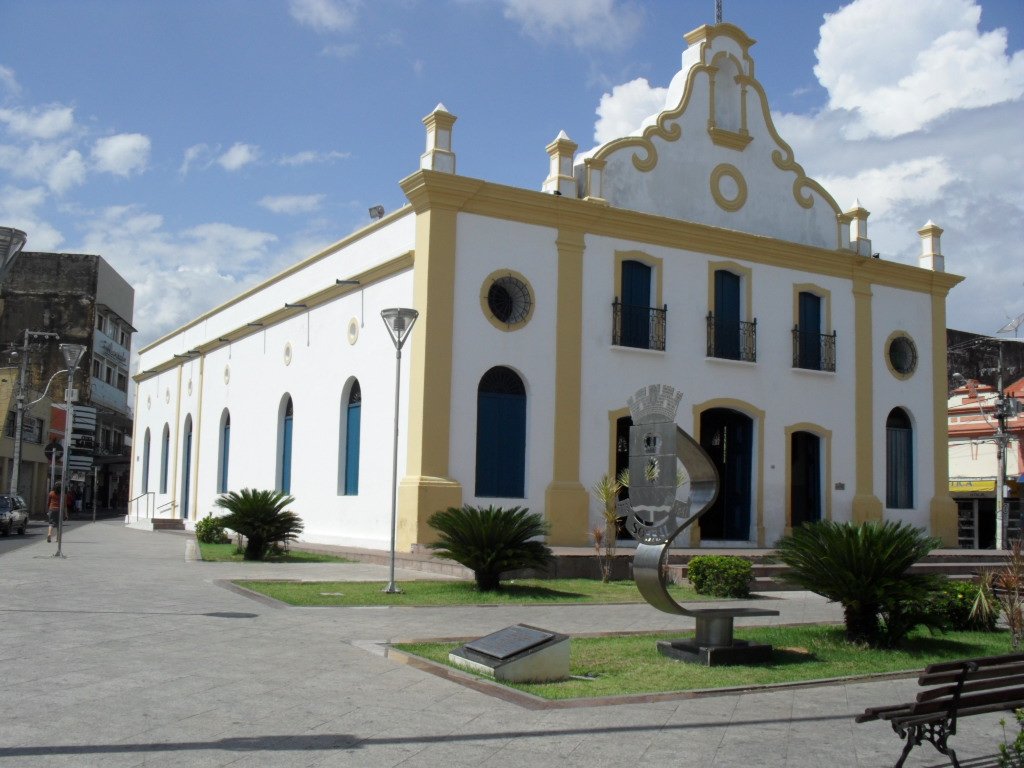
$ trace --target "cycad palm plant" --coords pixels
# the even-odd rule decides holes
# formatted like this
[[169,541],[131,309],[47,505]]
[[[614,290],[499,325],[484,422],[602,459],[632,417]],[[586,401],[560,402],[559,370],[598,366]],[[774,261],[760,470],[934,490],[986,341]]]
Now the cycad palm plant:
[[261,490],[245,488],[237,492],[232,491],[217,498],[215,504],[229,512],[219,520],[224,526],[246,537],[245,560],[263,560],[274,543],[285,542],[295,539],[305,526],[298,515],[285,509],[295,501],[292,496],[276,490]]
[[452,507],[435,513],[428,519],[428,524],[440,533],[439,541],[428,545],[439,557],[456,561],[473,571],[478,589],[483,592],[500,589],[500,575],[506,571],[527,568],[543,568],[553,555],[544,542],[533,540],[548,533],[549,527],[541,516],[519,507],[506,508],[496,507],[479,508],[467,505],[459,508]]
[[908,572],[909,568],[941,543],[906,523],[889,521],[857,524],[822,521],[801,525],[776,545],[779,557],[790,569],[782,577],[798,586],[839,603],[843,606],[847,640],[877,647],[896,645],[917,623],[933,627],[940,625],[936,618],[928,613],[928,596],[940,587],[942,577]]

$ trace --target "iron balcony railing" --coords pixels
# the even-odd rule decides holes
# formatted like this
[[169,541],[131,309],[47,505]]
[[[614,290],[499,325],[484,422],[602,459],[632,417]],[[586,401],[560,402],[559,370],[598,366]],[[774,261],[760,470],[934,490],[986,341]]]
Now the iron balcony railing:
[[707,356],[712,357],[750,362],[756,362],[757,332],[757,320],[741,321],[716,319],[713,313],[709,312],[707,316]]
[[613,345],[664,351],[666,347],[666,330],[667,304],[660,309],[653,307],[628,305],[621,303],[617,297],[613,303]]
[[793,351],[793,367],[817,371],[836,372],[836,332],[829,334],[801,331],[798,325],[792,329]]

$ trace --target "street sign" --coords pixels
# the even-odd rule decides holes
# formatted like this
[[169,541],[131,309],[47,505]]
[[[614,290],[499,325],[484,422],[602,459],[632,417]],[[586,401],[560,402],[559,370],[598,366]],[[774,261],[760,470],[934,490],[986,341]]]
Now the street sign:
[[45,458],[49,461],[55,458],[58,462],[62,459],[64,451],[63,447],[60,443],[54,442],[49,442],[44,449]]

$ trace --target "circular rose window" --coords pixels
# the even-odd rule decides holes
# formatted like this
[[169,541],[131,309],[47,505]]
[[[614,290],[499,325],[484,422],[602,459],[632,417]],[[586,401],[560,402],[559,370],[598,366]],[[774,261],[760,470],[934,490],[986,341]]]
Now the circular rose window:
[[899,332],[892,335],[888,340],[886,356],[889,367],[898,378],[908,378],[915,372],[918,360],[918,355],[915,343],[908,335]]
[[508,271],[503,271],[492,275],[485,281],[481,304],[486,316],[495,326],[503,330],[511,330],[525,325],[531,316],[534,304],[530,286],[522,276]]

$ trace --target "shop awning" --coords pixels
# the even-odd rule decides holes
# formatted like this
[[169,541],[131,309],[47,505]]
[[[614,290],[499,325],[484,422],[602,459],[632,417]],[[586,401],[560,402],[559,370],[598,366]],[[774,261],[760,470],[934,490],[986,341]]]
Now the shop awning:
[[979,479],[976,478],[972,479],[949,479],[949,493],[995,493],[995,478],[987,478]]

